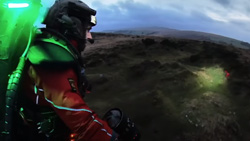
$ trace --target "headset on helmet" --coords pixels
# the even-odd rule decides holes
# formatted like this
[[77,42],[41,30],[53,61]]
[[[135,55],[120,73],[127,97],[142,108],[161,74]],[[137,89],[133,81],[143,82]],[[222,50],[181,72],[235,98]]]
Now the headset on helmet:
[[43,23],[47,25],[45,27],[54,29],[58,31],[64,35],[69,39],[73,39],[77,41],[78,43],[78,47],[79,51],[83,51],[85,47],[86,39],[85,31],[90,27],[88,26],[95,26],[97,22],[96,21],[96,11],[92,9],[87,5],[81,1],[79,0],[57,0],[54,4],[50,9]]

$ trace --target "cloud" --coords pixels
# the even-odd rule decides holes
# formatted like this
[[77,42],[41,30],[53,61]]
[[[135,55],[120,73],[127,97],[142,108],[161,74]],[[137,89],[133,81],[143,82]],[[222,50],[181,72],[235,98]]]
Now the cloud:
[[247,6],[246,9],[247,13],[250,13],[250,6]]
[[196,10],[192,11],[187,14],[182,12],[171,9],[157,9],[149,5],[133,1],[122,1],[124,2],[119,2],[112,5],[105,5],[99,2],[95,2],[91,4],[95,7],[98,7],[97,11],[98,11],[97,15],[99,26],[98,24],[97,28],[102,29],[108,29],[106,28],[112,29],[116,28],[118,29],[123,27],[142,26],[170,26],[176,29],[176,25],[185,23],[187,26],[191,26],[191,23],[195,23],[194,24],[201,21],[203,22],[211,20],[208,18],[202,13]]
[[229,5],[231,1],[232,0],[213,0],[216,2],[224,6],[227,5]]
[[118,29],[134,27],[159,26],[178,29],[185,30],[191,30],[208,32],[218,34],[243,40],[250,42],[250,39],[246,39],[246,37],[250,36],[249,30],[250,28],[249,21],[250,23],[250,0],[240,0],[236,1],[230,0],[205,0],[201,1],[193,0],[189,0],[185,1],[181,0],[157,0],[157,2],[154,0],[101,0],[103,1],[95,0],[84,0],[84,2],[93,8],[97,10],[97,18],[98,22],[97,26],[92,29],[95,31],[100,31],[112,29]]

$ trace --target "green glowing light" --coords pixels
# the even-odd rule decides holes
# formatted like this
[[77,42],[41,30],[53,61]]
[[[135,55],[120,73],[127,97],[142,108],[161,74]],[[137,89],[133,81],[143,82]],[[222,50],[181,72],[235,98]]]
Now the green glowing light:
[[[40,0],[22,0],[24,1],[16,0],[0,0],[0,14],[1,12],[0,21],[0,59],[6,59],[10,58],[13,54],[21,54],[24,50],[27,44],[29,37],[30,31],[36,27],[34,23],[38,24],[41,23],[47,11],[45,7],[42,7]],[[45,12],[41,13],[41,8]]]
[[22,8],[29,7],[29,4],[27,3],[8,3],[8,8]]

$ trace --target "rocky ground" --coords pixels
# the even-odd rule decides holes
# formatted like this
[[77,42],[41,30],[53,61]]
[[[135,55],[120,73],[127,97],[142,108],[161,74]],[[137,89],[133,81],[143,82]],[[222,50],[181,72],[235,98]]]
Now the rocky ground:
[[88,46],[84,54],[87,75],[93,86],[92,93],[86,96],[86,100],[89,106],[101,116],[110,108],[119,107],[129,116],[135,121],[142,135],[142,141],[167,141],[246,141],[250,140],[250,104],[250,50],[241,49],[230,46],[224,46],[213,43],[202,41],[174,39],[159,37],[134,36],[99,33],[95,33],[94,37],[96,40],[94,44]]

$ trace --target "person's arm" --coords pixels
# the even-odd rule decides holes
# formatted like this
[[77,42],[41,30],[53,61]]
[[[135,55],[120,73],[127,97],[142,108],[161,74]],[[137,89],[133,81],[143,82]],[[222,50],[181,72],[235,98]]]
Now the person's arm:
[[88,107],[80,95],[77,85],[77,77],[73,69],[69,69],[61,71],[49,70],[44,70],[39,68],[31,67],[29,69],[29,73],[32,78],[38,87],[44,91],[44,95],[45,99],[53,108],[57,114],[63,121],[71,131],[77,134],[79,140],[98,141],[96,140],[107,141],[114,140],[117,138],[117,134],[109,127],[106,121],[100,119],[97,114]]

